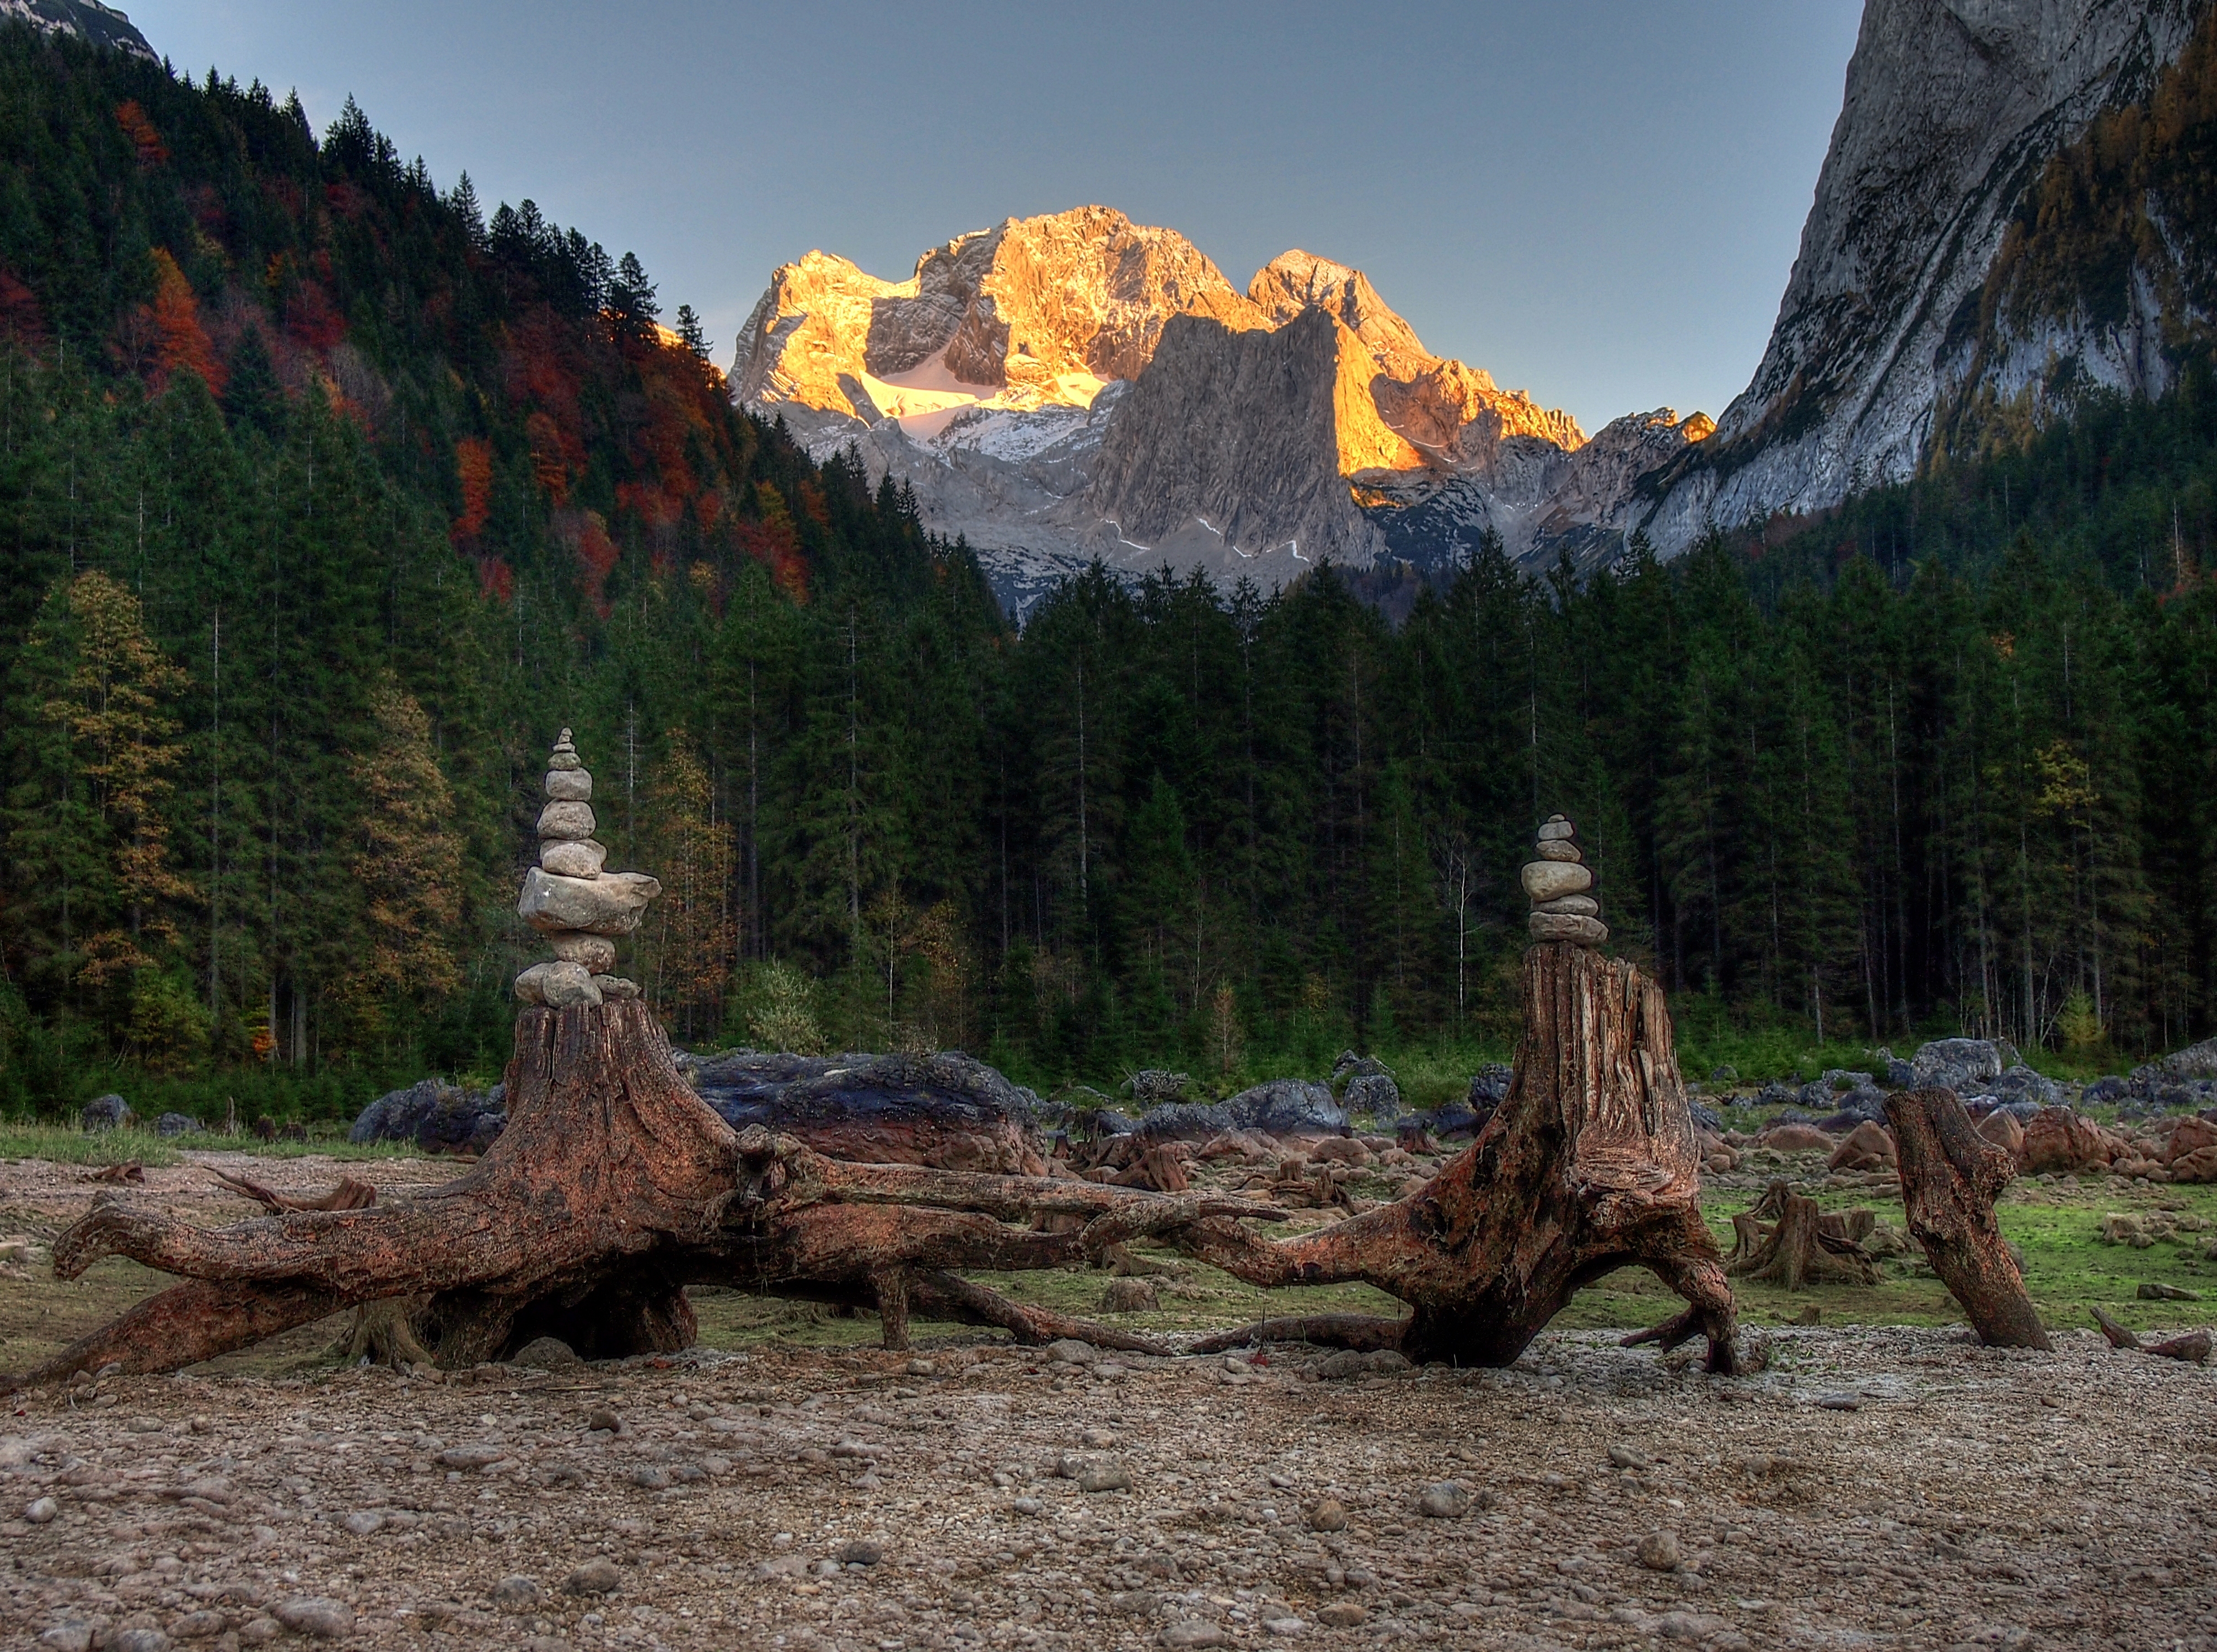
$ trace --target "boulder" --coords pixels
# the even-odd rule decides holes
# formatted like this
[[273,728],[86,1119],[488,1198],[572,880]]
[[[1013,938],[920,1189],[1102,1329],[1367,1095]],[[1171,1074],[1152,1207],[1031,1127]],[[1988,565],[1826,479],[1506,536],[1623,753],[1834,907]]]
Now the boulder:
[[1189,1080],[1189,1074],[1158,1069],[1147,1069],[1133,1073],[1124,1086],[1136,1104],[1144,1108],[1174,1102],[1180,1098]]
[[[2182,1155],[2170,1162],[2165,1168],[2173,1184],[2217,1185],[2217,1147],[2203,1147]],[[2209,1253],[2214,1259],[2217,1259],[2217,1248]]]
[[1473,1113],[1490,1112],[1506,1098],[1514,1073],[1512,1067],[1498,1063],[1491,1063],[1481,1067],[1471,1080],[1465,1104]]
[[1699,1102],[1691,1102],[1689,1105],[1689,1115],[1696,1128],[1720,1135],[1725,1127],[1721,1115],[1714,1108]]
[[1871,1171],[1892,1168],[1899,1161],[1895,1143],[1889,1131],[1876,1123],[1867,1121],[1858,1123],[1832,1153],[1828,1162],[1831,1170]]
[[[648,904],[661,893],[658,880],[645,873],[606,873],[591,880],[557,875],[535,866],[527,871],[518,904],[518,913],[533,927],[542,931],[581,931],[604,936],[628,935],[637,929]],[[549,805],[553,807],[584,805]]]
[[608,852],[606,847],[595,840],[550,839],[540,846],[540,863],[548,873],[582,879],[595,879],[601,875]]
[[2084,1087],[2079,1101],[2082,1106],[2115,1106],[2125,1101],[2133,1092],[2133,1086],[2130,1080],[2117,1075],[2107,1075],[2097,1079]]
[[2024,1129],[2014,1113],[2005,1108],[1999,1108],[1990,1113],[1977,1124],[1978,1133],[1985,1139],[2021,1158],[2024,1138]]
[[404,1142],[427,1153],[454,1152],[483,1153],[500,1134],[505,1124],[503,1086],[497,1085],[489,1092],[475,1091],[429,1078],[406,1088],[390,1092],[368,1104],[351,1127],[349,1138],[352,1143]]
[[1152,1110],[1137,1123],[1133,1134],[1145,1141],[1206,1141],[1228,1131],[1251,1130],[1279,1136],[1317,1133],[1346,1134],[1349,1117],[1325,1086],[1298,1080],[1280,1080],[1256,1086],[1220,1104],[1176,1103]]
[[1961,1097],[1990,1092],[1987,1086],[2013,1062],[2015,1052],[2006,1043],[1969,1038],[1953,1038],[1930,1042],[1918,1049],[1910,1063],[1914,1088],[1944,1087],[1954,1091]]
[[2217,1124],[2197,1117],[2190,1116],[2178,1120],[2172,1125],[2160,1154],[2160,1161],[2169,1166],[2196,1152],[2217,1147]]
[[2028,1102],[2038,1107],[2061,1105],[2066,1099],[2062,1086],[2022,1063],[2004,1069],[1987,1087],[1985,1091],[2004,1103]]
[[126,1127],[136,1123],[136,1116],[120,1094],[110,1093],[100,1097],[86,1104],[81,1112],[82,1127],[90,1131],[105,1130]]
[[203,1132],[203,1127],[199,1120],[189,1116],[172,1111],[164,1113],[157,1117],[154,1127],[158,1136],[170,1138]]
[[1395,1080],[1388,1074],[1379,1073],[1356,1075],[1349,1080],[1343,1097],[1343,1106],[1350,1115],[1367,1115],[1384,1123],[1390,1123],[1401,1112],[1401,1097]]
[[694,1079],[701,1097],[735,1129],[756,1124],[796,1137],[828,1157],[871,1163],[905,1163],[959,1171],[1030,1175],[1048,1174],[1045,1142],[1038,1126],[1039,1098],[985,1064],[954,1051],[926,1056],[859,1055],[819,1057],[744,1051],[697,1061]]
[[2167,1081],[2190,1080],[2217,1080],[2217,1038],[2211,1038],[2192,1045],[2134,1070],[2134,1078],[2144,1085],[2151,1086]]
[[2090,1120],[2068,1108],[2053,1107],[2041,1110],[2024,1125],[2024,1138],[2020,1152],[2020,1166],[2026,1173],[2078,1173],[2090,1169],[2107,1167],[2114,1152],[2101,1129]]
[[1380,1076],[1393,1077],[1391,1068],[1374,1056],[1358,1055],[1354,1050],[1346,1050],[1335,1061],[1331,1077],[1331,1082],[1336,1086],[1352,1079]]
[[1450,1101],[1426,1118],[1419,1115],[1431,1135],[1442,1140],[1459,1135],[1475,1136],[1483,1129],[1492,1116],[1495,1108],[1491,1103],[1481,1109]]
[[1776,1151],[1788,1152],[1818,1150],[1830,1152],[1834,1146],[1833,1139],[1814,1125],[1804,1123],[1782,1123],[1762,1133],[1756,1138],[1759,1145]]

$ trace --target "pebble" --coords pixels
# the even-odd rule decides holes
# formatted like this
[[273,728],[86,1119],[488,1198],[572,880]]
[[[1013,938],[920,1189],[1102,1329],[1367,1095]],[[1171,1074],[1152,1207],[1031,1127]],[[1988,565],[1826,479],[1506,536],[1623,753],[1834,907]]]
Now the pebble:
[[1460,1519],[1469,1512],[1474,1501],[1474,1494],[1471,1489],[1456,1482],[1448,1481],[1435,1483],[1425,1488],[1417,1500],[1417,1510],[1420,1514],[1431,1519]]
[[1122,1465],[1113,1463],[1094,1463],[1086,1467],[1078,1478],[1081,1492],[1094,1493],[1130,1489],[1133,1482],[1129,1473]]
[[614,1562],[604,1557],[598,1557],[587,1562],[572,1571],[565,1581],[565,1587],[567,1592],[575,1594],[604,1594],[614,1593],[621,1587],[621,1573]]
[[1016,1513],[1024,1515],[1037,1515],[1042,1512],[1044,1505],[1039,1498],[1023,1495],[1014,1500],[1012,1507]]
[[1636,1553],[1640,1564],[1648,1569],[1661,1572],[1675,1571],[1683,1562],[1683,1552],[1677,1534],[1673,1531],[1663,1530],[1650,1533],[1640,1541]]
[[276,1622],[294,1632],[316,1638],[337,1638],[351,1632],[356,1618],[351,1607],[328,1597],[305,1596],[288,1599],[273,1609]]
[[1326,1498],[1317,1504],[1308,1516],[1308,1525],[1312,1530],[1321,1532],[1337,1532],[1345,1529],[1349,1522],[1348,1512],[1337,1500]]
[[1084,1429],[1080,1437],[1081,1444],[1089,1450],[1111,1450],[1118,1445],[1118,1437],[1112,1430],[1096,1426]]
[[911,1377],[928,1377],[935,1376],[937,1369],[935,1362],[927,1358],[919,1358],[908,1360],[905,1373]]
[[1048,1358],[1054,1363],[1079,1366],[1093,1364],[1099,1358],[1099,1351],[1090,1344],[1068,1339],[1050,1342],[1045,1351]]
[[1288,1616],[1262,1618],[1259,1628],[1267,1635],[1280,1638],[1296,1638],[1306,1633],[1309,1626],[1306,1620],[1297,1617]]
[[622,1426],[621,1420],[617,1413],[607,1408],[599,1408],[591,1411],[587,1418],[586,1427],[589,1432],[621,1432]]
[[485,1468],[509,1456],[505,1447],[490,1443],[470,1443],[448,1449],[438,1455],[438,1461],[446,1467],[460,1469]]
[[225,1616],[220,1612],[204,1609],[185,1614],[170,1624],[169,1633],[176,1639],[199,1639],[219,1635],[229,1626]]
[[872,1539],[858,1538],[844,1543],[837,1552],[837,1557],[843,1564],[874,1567],[883,1562],[886,1552],[882,1544]]
[[1356,1602],[1342,1600],[1330,1603],[1317,1610],[1316,1618],[1318,1623],[1331,1628],[1351,1628],[1359,1626],[1368,1621],[1368,1613],[1363,1606]]
[[1627,1445],[1614,1444],[1608,1448],[1607,1456],[1611,1464],[1620,1469],[1643,1471],[1652,1467],[1651,1460],[1637,1449]]
[[263,1644],[275,1640],[284,1631],[282,1626],[275,1618],[260,1614],[242,1625],[238,1631],[238,1638],[243,1644]]
[[132,1628],[110,1632],[101,1643],[102,1652],[168,1652],[174,1643],[170,1635],[157,1629],[147,1628]]
[[95,1632],[90,1626],[77,1623],[68,1623],[50,1627],[40,1635],[38,1644],[49,1652],[90,1652]]
[[1218,1624],[1204,1620],[1181,1620],[1166,1624],[1158,1635],[1159,1643],[1165,1648],[1178,1649],[1216,1648],[1230,1644],[1229,1638]]
[[505,1577],[493,1587],[489,1597],[495,1606],[512,1611],[531,1606],[540,1599],[542,1592],[534,1579],[518,1575]]
[[382,1529],[386,1524],[386,1517],[381,1513],[374,1511],[359,1510],[348,1513],[341,1522],[345,1530],[356,1536],[369,1536]]
[[1819,1408],[1833,1411],[1853,1412],[1860,1409],[1861,1400],[1853,1393],[1835,1392],[1820,1395],[1816,1402]]
[[25,1510],[24,1519],[33,1525],[43,1525],[53,1521],[59,1514],[59,1507],[56,1499],[49,1495],[40,1497],[31,1502]]

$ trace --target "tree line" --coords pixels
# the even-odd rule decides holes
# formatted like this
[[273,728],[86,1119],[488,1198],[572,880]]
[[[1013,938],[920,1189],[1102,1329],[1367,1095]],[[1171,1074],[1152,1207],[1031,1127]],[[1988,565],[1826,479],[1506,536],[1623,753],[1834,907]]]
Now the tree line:
[[281,1075],[325,1105],[428,1068],[491,1076],[505,1055],[509,979],[540,952],[512,913],[548,742],[575,728],[614,864],[656,872],[667,891],[626,957],[679,1036],[818,1048],[963,1047],[1046,1086],[1167,1063],[1213,1084],[1328,1062],[1343,1044],[1467,1062],[1514,1038],[1524,903],[1516,874],[1547,814],[1577,820],[1617,944],[1657,970],[1692,1024],[1775,1030],[1797,1049],[1968,1031],[2119,1061],[2203,1032],[2213,1017],[2211,506],[2217,399],[2196,362],[2160,404],[2090,401],[2076,420],[1948,461],[1822,521],[1755,524],[1665,566],[1637,542],[1590,578],[1518,569],[1489,543],[1390,623],[1331,567],[1278,594],[1090,570],[1012,626],[966,550],[926,533],[908,496],[732,407],[689,310],[666,330],[647,274],[524,206],[483,214],[464,178],[442,193],[351,108],[318,140],[293,103],[0,29],[0,488],[14,578],[0,589],[5,774],[0,791],[0,1101],[52,1109],[129,1069],[208,1094]]

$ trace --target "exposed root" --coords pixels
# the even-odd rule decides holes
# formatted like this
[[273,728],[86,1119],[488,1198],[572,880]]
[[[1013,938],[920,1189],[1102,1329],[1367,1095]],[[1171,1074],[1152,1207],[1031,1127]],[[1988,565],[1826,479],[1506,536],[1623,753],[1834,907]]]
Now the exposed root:
[[1190,1346],[1195,1354],[1218,1353],[1269,1342],[1309,1344],[1366,1352],[1383,1349],[1399,1349],[1410,1322],[1405,1318],[1348,1314],[1271,1318],[1206,1337]]

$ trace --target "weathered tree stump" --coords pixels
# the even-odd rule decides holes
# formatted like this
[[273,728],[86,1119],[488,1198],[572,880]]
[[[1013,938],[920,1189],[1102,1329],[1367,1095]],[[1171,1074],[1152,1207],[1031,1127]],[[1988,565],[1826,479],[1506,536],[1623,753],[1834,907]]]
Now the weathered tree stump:
[[2136,1334],[2097,1306],[2090,1308],[2091,1315],[2110,1346],[2117,1351],[2142,1352],[2196,1364],[2207,1364],[2212,1352],[2212,1337],[2208,1331],[2191,1332],[2154,1345],[2143,1343]]
[[[1737,1244],[1726,1271],[1731,1276],[1776,1283],[1789,1290],[1800,1290],[1813,1284],[1831,1281],[1862,1285],[1876,1284],[1876,1266],[1856,1239],[1848,1235],[1847,1224],[1821,1211],[1813,1200],[1794,1192],[1785,1182],[1773,1182],[1755,1210],[1734,1219]],[[1771,1217],[1768,1228],[1763,1225],[1764,1216]]]
[[1091,1242],[1127,1239],[1148,1225],[1183,1249],[1259,1286],[1364,1281],[1411,1304],[1405,1322],[1334,1315],[1314,1339],[1350,1346],[1395,1346],[1412,1359],[1491,1366],[1510,1364],[1578,1290],[1625,1265],[1644,1265],[1689,1302],[1689,1310],[1635,1339],[1671,1346],[1704,1334],[1711,1370],[1732,1370],[1735,1310],[1719,1252],[1698,1210],[1698,1152],[1663,993],[1630,963],[1569,942],[1535,944],[1524,962],[1525,1026],[1509,1092],[1474,1142],[1417,1194],[1306,1235],[1276,1242],[1220,1220],[1170,1228],[1158,1210],[1120,1213],[1092,1223]]
[[1944,1088],[1890,1094],[1884,1104],[1898,1143],[1899,1176],[1908,1228],[1984,1342],[1989,1346],[2048,1350],[2052,1346],[1994,1217],[1993,1203],[2016,1172],[2013,1155],[1979,1135],[1955,1092]]
[[1569,943],[1547,943],[1526,955],[1527,1027],[1510,1094],[1472,1147],[1414,1196],[1306,1236],[1275,1244],[1242,1222],[1285,1213],[1251,1201],[1113,1187],[1079,1179],[834,1160],[756,1125],[735,1132],[680,1079],[661,1030],[640,1001],[528,1008],[517,1018],[506,1129],[470,1172],[413,1199],[355,1210],[288,1210],[219,1230],[201,1229],[108,1192],[55,1245],[56,1273],[70,1278],[104,1255],[122,1254],[183,1280],[0,1390],[115,1362],[132,1373],[188,1366],[349,1307],[414,1299],[401,1327],[378,1313],[357,1321],[362,1353],[404,1359],[422,1350],[450,1368],[497,1358],[540,1336],[557,1336],[587,1358],[682,1348],[695,1334],[685,1286],[711,1283],[877,1310],[888,1346],[904,1346],[912,1315],[994,1325],[1031,1344],[1070,1336],[1111,1347],[1162,1352],[1144,1337],[1016,1302],[962,1275],[1079,1265],[1149,1235],[1263,1286],[1364,1279],[1411,1304],[1410,1319],[1303,1321],[1322,1340],[1399,1346],[1412,1358],[1510,1364],[1578,1289],[1625,1265],[1647,1266],[1690,1302],[1689,1311],[1635,1340],[1675,1344],[1706,1334],[1712,1370],[1732,1369],[1733,1305],[1720,1259],[1698,1211],[1695,1145],[1662,994],[1632,966]]

